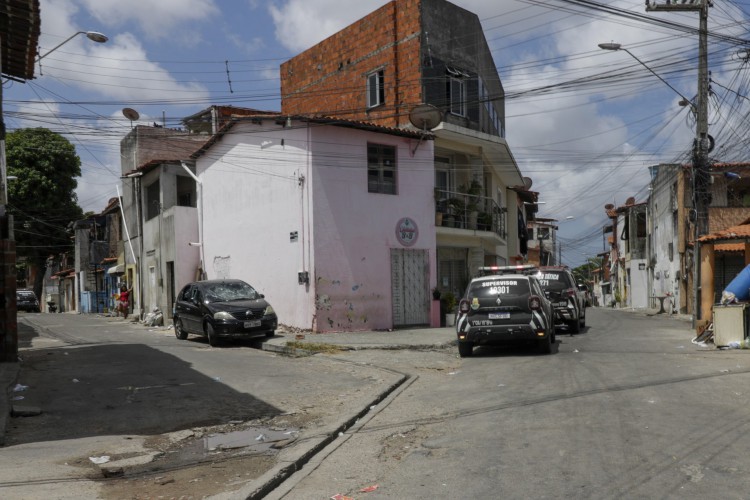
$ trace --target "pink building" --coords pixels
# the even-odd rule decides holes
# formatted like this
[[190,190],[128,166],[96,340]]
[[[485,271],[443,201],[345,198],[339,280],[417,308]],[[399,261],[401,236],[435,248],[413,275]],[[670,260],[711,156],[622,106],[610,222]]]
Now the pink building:
[[385,329],[410,325],[438,326],[438,304],[432,300],[431,289],[436,286],[436,232],[434,214],[433,136],[416,131],[387,128],[364,123],[322,119],[302,119],[262,116],[241,118],[224,127],[194,158],[195,172],[200,181],[199,213],[201,246],[196,246],[208,279],[228,277],[243,279],[265,294],[274,307],[283,325],[318,331],[348,331]]

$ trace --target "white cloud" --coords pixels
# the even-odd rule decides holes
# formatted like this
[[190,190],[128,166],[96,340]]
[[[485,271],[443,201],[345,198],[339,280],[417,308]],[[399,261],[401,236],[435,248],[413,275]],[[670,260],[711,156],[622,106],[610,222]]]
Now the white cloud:
[[388,2],[383,0],[358,0],[354,2],[347,2],[344,8],[342,0],[289,0],[278,6],[272,4],[268,8],[276,26],[276,38],[283,46],[292,51],[300,52],[314,45]]
[[208,22],[210,18],[219,14],[219,10],[213,0],[108,0],[80,0],[81,4],[103,25],[111,27],[118,27],[135,20],[148,38],[158,39],[172,36],[183,24],[191,22]]

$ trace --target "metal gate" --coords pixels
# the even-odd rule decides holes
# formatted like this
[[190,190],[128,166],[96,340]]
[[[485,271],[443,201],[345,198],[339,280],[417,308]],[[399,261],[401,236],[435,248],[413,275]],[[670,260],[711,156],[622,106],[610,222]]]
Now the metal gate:
[[391,276],[393,319],[394,327],[413,325],[428,325],[430,316],[429,273],[429,257],[428,250],[391,249]]

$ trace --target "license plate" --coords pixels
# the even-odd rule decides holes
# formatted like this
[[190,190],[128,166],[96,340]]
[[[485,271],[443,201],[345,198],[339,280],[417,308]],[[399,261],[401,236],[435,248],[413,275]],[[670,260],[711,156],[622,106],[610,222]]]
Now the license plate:
[[568,304],[566,300],[565,302],[559,302],[554,305],[557,307],[567,307]]
[[261,320],[250,320],[244,322],[244,328],[252,328],[261,326]]
[[506,313],[489,313],[488,318],[491,319],[509,319],[510,317],[510,313],[508,312],[504,312]]

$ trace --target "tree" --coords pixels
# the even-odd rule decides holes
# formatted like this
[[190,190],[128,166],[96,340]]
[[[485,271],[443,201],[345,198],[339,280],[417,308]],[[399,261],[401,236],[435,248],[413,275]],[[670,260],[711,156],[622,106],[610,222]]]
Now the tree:
[[43,302],[42,288],[47,258],[73,249],[74,245],[67,230],[70,223],[82,218],[83,211],[78,204],[76,192],[77,179],[81,174],[81,162],[72,144],[59,134],[43,128],[13,130],[6,137],[7,175],[17,177],[8,181],[8,212],[14,215],[14,231],[18,257],[26,257],[28,263],[37,269],[32,289]]

